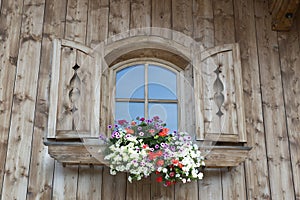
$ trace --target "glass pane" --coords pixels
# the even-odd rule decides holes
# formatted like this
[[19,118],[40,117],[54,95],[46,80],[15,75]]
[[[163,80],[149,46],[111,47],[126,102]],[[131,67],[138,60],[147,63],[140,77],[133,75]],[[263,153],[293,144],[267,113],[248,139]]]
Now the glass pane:
[[135,119],[137,116],[144,117],[144,103],[136,102],[116,102],[115,111],[115,120],[119,120],[124,119],[128,121]]
[[154,117],[155,116],[159,116],[162,121],[166,122],[166,127],[170,129],[170,132],[177,131],[178,125],[178,115],[177,104],[175,103],[149,103],[148,106],[149,117],[150,119]]
[[136,65],[134,66],[128,67],[117,72],[116,77],[116,98],[144,98],[144,87],[145,83],[144,70],[144,65]]
[[149,99],[177,99],[176,84],[176,73],[173,72],[165,68],[153,65],[149,65],[148,70],[148,80],[149,86],[148,84],[149,94]]

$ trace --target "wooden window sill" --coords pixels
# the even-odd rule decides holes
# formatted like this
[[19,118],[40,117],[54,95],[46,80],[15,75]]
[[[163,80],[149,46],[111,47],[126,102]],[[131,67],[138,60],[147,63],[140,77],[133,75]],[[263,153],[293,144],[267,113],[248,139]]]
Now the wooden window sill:
[[[77,140],[72,141],[52,140],[45,140],[44,143],[48,148],[48,152],[50,156],[56,160],[64,165],[75,164],[98,165],[104,165],[109,163],[103,163],[103,155],[99,152],[99,148],[104,150],[105,146],[100,144],[99,139],[93,138],[88,139],[84,139],[83,141]],[[218,145],[216,146],[204,146],[200,148],[202,152],[206,154],[206,158],[205,163],[206,163],[206,167],[211,168],[234,167],[237,166],[244,161],[248,156],[251,147],[241,146],[224,146]]]

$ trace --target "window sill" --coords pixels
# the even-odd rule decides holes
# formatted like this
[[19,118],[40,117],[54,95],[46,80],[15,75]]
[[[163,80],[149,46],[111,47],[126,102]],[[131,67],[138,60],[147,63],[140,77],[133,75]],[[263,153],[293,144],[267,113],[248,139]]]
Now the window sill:
[[[56,160],[64,165],[76,164],[97,165],[104,165],[109,163],[103,162],[103,154],[99,153],[99,149],[104,149],[104,146],[100,144],[98,139],[86,139],[82,142],[74,141],[61,141],[47,140],[43,143],[48,147],[48,152],[50,156]],[[207,153],[205,163],[206,163],[206,167],[211,168],[234,167],[245,161],[252,147],[240,146],[205,146],[201,147],[201,151]]]

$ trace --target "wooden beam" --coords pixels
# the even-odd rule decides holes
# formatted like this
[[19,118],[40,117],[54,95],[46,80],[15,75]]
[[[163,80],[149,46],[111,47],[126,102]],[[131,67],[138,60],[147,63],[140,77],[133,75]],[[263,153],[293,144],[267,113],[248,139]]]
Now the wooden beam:
[[273,0],[271,1],[270,2],[269,9],[272,16],[272,30],[279,31],[289,31],[293,23],[294,17],[295,19],[295,14],[299,6],[299,0]]

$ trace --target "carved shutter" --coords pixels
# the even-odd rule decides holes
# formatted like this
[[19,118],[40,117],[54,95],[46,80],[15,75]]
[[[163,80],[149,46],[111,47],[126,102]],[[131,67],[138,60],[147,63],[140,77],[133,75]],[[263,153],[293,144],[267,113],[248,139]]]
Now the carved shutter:
[[231,142],[246,142],[244,114],[242,90],[240,53],[238,44],[229,44],[208,49],[201,53],[199,60],[200,65],[196,66],[194,74],[195,78],[194,87],[195,87],[196,121],[197,139],[202,140],[207,140]]
[[99,56],[92,55],[92,49],[83,45],[71,41],[54,39],[53,44],[52,69],[50,91],[50,101],[48,125],[48,138],[70,138],[95,137],[99,134],[100,94],[101,72],[101,65],[99,60]]

